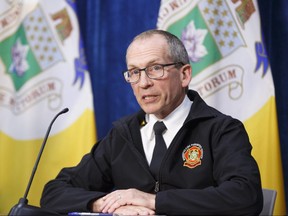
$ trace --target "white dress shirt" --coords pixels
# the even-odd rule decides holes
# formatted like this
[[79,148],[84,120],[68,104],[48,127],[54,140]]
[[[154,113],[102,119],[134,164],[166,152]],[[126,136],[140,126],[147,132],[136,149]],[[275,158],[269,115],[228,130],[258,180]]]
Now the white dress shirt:
[[154,149],[155,145],[155,135],[153,129],[154,124],[158,121],[163,121],[166,126],[167,130],[163,133],[163,137],[167,146],[167,150],[169,148],[170,144],[177,133],[183,124],[189,113],[192,103],[187,96],[186,96],[181,104],[171,113],[165,118],[163,119],[158,119],[155,115],[151,114],[146,114],[145,119],[146,117],[146,119],[147,124],[140,129],[143,145],[144,151],[149,165],[151,162]]

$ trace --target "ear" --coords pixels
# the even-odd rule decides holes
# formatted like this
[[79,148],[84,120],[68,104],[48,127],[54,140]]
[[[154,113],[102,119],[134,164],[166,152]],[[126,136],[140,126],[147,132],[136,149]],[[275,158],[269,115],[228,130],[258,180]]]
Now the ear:
[[184,87],[184,88],[188,86],[189,86],[189,84],[192,78],[192,68],[190,64],[185,64],[187,65],[182,66],[181,70],[181,74],[180,74],[182,82],[182,87]]

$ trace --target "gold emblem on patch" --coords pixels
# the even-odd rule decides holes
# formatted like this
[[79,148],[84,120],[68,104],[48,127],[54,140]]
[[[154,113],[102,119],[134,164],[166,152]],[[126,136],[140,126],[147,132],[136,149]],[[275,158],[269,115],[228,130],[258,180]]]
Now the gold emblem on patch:
[[194,143],[196,144],[191,144],[185,148],[182,154],[182,157],[184,162],[183,166],[185,166],[189,168],[194,168],[200,165],[201,165],[201,161],[203,157],[203,150],[202,145]]

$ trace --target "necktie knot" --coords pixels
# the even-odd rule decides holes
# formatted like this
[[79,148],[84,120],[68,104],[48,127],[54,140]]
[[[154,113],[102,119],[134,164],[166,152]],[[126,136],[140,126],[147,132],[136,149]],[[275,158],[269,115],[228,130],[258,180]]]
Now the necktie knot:
[[155,133],[155,135],[162,135],[163,132],[167,129],[165,125],[162,121],[158,121],[154,124],[153,129]]

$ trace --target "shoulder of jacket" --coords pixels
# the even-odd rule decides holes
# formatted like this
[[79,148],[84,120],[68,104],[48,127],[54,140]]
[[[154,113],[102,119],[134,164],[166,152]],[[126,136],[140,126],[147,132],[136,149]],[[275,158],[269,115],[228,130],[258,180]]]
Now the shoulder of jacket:
[[190,120],[195,119],[203,118],[210,119],[220,119],[228,121],[239,121],[239,120],[232,117],[233,116],[228,115],[209,105],[205,102],[197,92],[193,90],[189,90],[187,94],[190,100],[194,102],[193,103],[188,117]]

